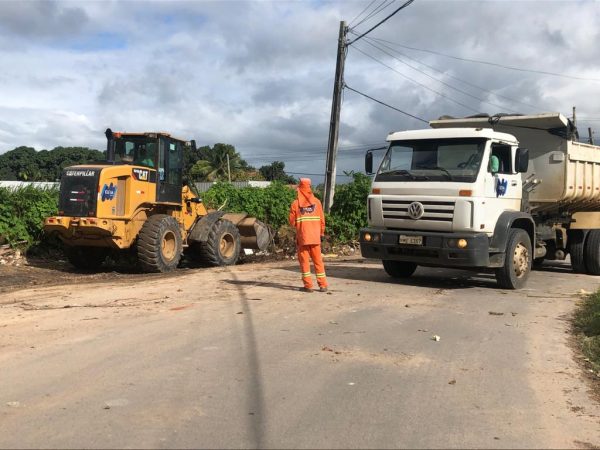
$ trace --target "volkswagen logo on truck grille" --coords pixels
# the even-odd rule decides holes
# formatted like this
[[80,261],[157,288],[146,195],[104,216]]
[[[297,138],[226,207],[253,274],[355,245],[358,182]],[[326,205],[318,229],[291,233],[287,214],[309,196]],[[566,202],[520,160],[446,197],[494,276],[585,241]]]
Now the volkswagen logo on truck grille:
[[424,214],[424,207],[422,203],[418,202],[414,202],[409,205],[408,210],[408,215],[413,219],[420,219]]

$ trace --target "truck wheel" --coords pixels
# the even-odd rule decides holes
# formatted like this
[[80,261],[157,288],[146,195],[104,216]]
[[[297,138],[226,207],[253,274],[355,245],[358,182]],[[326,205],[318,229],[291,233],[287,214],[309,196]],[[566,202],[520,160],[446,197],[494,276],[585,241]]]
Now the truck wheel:
[[144,224],[138,236],[137,251],[138,260],[142,269],[146,272],[167,272],[176,268],[181,257],[182,251],[182,240],[181,233],[178,222],[171,216],[162,214],[158,214],[149,217]]
[[496,269],[496,279],[500,288],[505,289],[518,289],[524,286],[531,270],[532,262],[532,255],[531,242],[529,236],[525,230],[517,228],[512,228],[509,233],[504,265],[500,268]]
[[586,259],[584,253],[584,246],[586,239],[586,234],[584,230],[570,230],[568,234],[568,242],[571,265],[575,273],[587,273],[586,264]]
[[241,249],[241,243],[239,231],[235,225],[230,221],[226,219],[220,219],[212,225],[206,241],[198,243],[194,246],[198,256],[197,260],[212,266],[219,266],[234,265],[238,260]]
[[390,260],[384,260],[382,261],[384,269],[388,275],[394,278],[408,278],[414,273],[417,268],[417,264],[415,263],[398,261]]
[[590,230],[585,240],[584,253],[584,258],[585,266],[587,270],[586,273],[593,275],[600,275],[600,230],[594,229]]
[[72,247],[66,247],[65,252],[68,260],[75,268],[85,270],[97,270],[105,260],[109,253],[109,249],[101,247],[93,247],[76,246]]

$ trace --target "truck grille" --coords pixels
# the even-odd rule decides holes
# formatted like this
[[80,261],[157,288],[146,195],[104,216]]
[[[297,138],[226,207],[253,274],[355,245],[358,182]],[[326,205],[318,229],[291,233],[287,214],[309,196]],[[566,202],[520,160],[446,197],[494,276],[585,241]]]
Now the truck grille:
[[59,203],[59,214],[64,216],[75,217],[81,217],[94,216],[96,213],[96,208],[98,193],[98,182],[100,169],[84,169],[82,170],[66,169],[61,178],[61,183]]
[[448,222],[452,223],[454,215],[454,211],[455,205],[454,201],[417,201],[423,205],[424,214],[418,219],[413,218],[408,214],[409,206],[415,201],[409,200],[382,200],[383,219],[390,219],[417,220],[423,220],[437,222]]

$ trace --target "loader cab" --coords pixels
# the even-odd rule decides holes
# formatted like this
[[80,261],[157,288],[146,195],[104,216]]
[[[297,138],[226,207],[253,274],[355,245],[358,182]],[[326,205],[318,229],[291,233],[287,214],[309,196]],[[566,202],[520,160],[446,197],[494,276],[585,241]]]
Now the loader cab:
[[107,138],[107,161],[114,165],[131,165],[136,167],[132,172],[132,176],[156,185],[156,201],[160,202],[181,204],[181,199],[184,141],[172,137],[166,133],[118,133],[107,129],[105,134]]

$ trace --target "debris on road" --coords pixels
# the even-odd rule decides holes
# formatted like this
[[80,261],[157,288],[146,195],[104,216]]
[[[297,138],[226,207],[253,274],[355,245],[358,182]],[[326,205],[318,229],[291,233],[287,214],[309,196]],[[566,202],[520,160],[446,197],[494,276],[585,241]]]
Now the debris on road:
[[6,405],[9,407],[11,407],[15,408],[20,407],[20,402],[16,401],[11,401],[6,403]]
[[504,315],[504,313],[502,312],[488,311],[489,315],[500,316]]
[[454,385],[456,384],[456,380],[454,379],[451,380],[447,383],[450,385]]
[[441,337],[440,339],[440,336],[436,335],[433,335],[431,339],[437,342],[440,341]]

